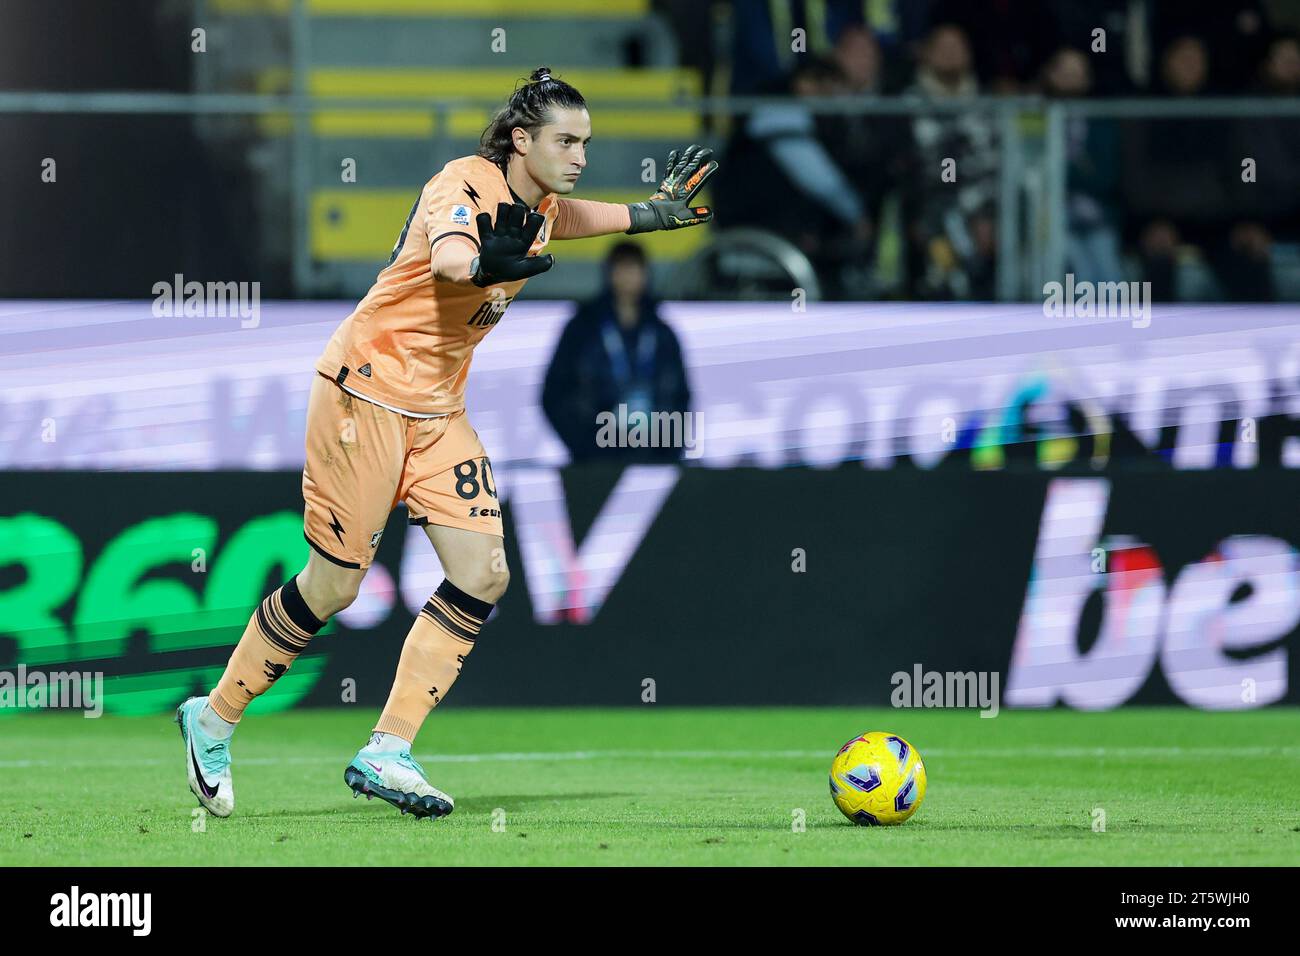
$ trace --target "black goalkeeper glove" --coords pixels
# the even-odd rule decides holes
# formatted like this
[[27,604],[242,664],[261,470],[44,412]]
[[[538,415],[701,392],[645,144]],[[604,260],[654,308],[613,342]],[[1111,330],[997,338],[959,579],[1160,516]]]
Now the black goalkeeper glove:
[[713,150],[692,144],[678,156],[678,150],[672,150],[668,156],[667,173],[656,192],[648,200],[628,205],[632,224],[626,234],[687,227],[707,222],[713,218],[713,211],[707,206],[691,207],[689,202],[718,168],[718,162],[710,160]]
[[487,211],[479,213],[476,219],[480,242],[479,254],[471,264],[472,271],[471,282],[478,287],[530,278],[550,269],[554,263],[553,255],[529,256],[528,252],[545,220],[543,215],[530,211],[522,204],[501,202],[498,206],[495,228]]

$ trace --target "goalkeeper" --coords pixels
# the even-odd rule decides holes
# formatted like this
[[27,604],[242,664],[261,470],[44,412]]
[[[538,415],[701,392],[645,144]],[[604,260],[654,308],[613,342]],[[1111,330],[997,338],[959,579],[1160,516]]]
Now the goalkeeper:
[[396,502],[406,503],[411,523],[423,527],[446,575],[417,616],[405,640],[389,696],[366,742],[343,772],[356,795],[376,796],[417,817],[438,817],[453,811],[453,798],[432,786],[410,750],[427,714],[447,695],[507,583],[501,511],[489,457],[466,415],[464,397],[473,349],[500,320],[528,279],[553,267],[553,256],[543,253],[550,240],[679,228],[709,222],[712,211],[690,203],[717,167],[709,149],[693,146],[669,154],[667,173],[651,198],[629,205],[569,199],[586,165],[592,126],[583,96],[543,68],[514,93],[483,134],[477,154],[450,161],[425,185],[395,243],[390,260],[355,310],[338,327],[316,364],[308,406],[303,481],[305,538],[310,546],[306,565],[256,607],[217,685],[205,696],[188,699],[177,709],[189,785],[203,807],[218,817],[234,811],[230,742],[247,706],[285,673],[328,619],[353,603]]

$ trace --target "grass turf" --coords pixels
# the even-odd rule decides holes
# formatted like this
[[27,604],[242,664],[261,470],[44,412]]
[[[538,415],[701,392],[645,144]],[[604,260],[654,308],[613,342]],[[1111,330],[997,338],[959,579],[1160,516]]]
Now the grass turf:
[[[669,709],[649,707],[623,710],[441,710],[432,716],[415,748],[434,785],[456,796],[457,810],[442,821],[415,821],[381,802],[354,801],[342,779],[344,767],[366,735],[373,715],[356,710],[300,711],[248,719],[233,742],[236,815],[196,831],[180,736],[168,717],[86,719],[61,713],[8,717],[0,725],[0,865],[609,865],[885,864],[1142,865],[1293,864],[1300,856],[1300,743],[1295,709],[1231,713],[1128,709],[1105,713],[1011,712],[983,720],[973,711],[808,709]],[[897,828],[857,828],[846,821],[830,801],[826,780],[830,761],[839,744],[866,729],[899,732],[922,752],[929,774],[929,793],[913,820]],[[1105,833],[1092,829],[1096,807],[1106,812]],[[807,814],[804,833],[792,828],[797,809]]]

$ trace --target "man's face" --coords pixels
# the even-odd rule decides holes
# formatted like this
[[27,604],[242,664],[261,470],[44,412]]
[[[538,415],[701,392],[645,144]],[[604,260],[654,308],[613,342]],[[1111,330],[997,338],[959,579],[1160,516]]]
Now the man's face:
[[959,29],[952,27],[941,27],[932,34],[924,50],[924,59],[927,66],[943,81],[949,83],[956,83],[969,71],[971,62],[969,47],[965,35]]
[[1199,40],[1188,37],[1177,39],[1166,51],[1163,65],[1165,81],[1172,92],[1182,95],[1190,95],[1199,92],[1204,86],[1207,78],[1208,66],[1204,47]]
[[879,76],[880,68],[880,51],[874,36],[863,28],[848,28],[842,32],[835,48],[836,59],[851,88],[857,90],[865,90],[874,86]]
[[610,281],[613,290],[618,297],[625,298],[639,298],[645,290],[647,282],[647,274],[645,266],[639,261],[630,257],[616,260],[610,267]]
[[1266,73],[1271,86],[1278,91],[1289,91],[1300,87],[1300,45],[1292,40],[1283,40],[1274,44],[1269,53],[1266,65]]
[[529,176],[546,191],[564,195],[572,192],[586,164],[585,150],[591,138],[591,124],[587,109],[554,109],[550,122],[540,128],[534,137],[521,128],[514,129],[515,145],[523,155],[525,168]]
[[1048,92],[1060,96],[1083,96],[1088,92],[1091,86],[1090,66],[1083,54],[1073,50],[1062,52],[1053,58],[1046,74]]

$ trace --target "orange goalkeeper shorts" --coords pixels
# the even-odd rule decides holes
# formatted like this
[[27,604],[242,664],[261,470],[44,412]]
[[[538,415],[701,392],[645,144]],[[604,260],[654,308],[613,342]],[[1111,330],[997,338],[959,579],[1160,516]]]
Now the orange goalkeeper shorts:
[[369,567],[392,509],[400,502],[406,502],[412,524],[435,524],[502,536],[503,525],[489,458],[463,410],[435,418],[414,418],[354,396],[319,373],[311,388],[306,425],[306,457],[302,485],[305,504],[304,533],[312,548],[337,565],[357,569]]

